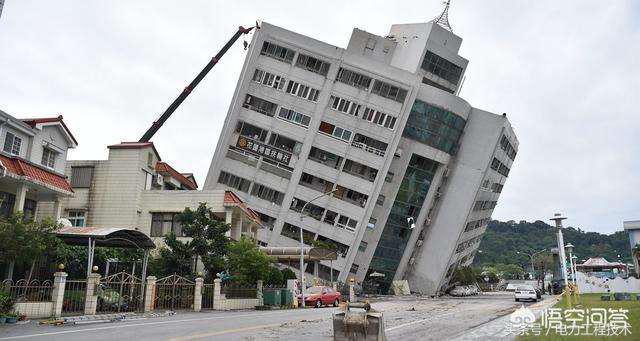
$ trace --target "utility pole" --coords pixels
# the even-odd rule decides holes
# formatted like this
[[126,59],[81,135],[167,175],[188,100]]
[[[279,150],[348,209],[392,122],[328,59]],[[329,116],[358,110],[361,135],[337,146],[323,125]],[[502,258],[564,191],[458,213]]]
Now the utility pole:
[[531,276],[534,277],[535,275],[534,257],[539,254],[544,252],[548,250],[544,249],[543,249],[537,252],[529,253],[517,251],[515,252],[518,254],[522,254],[526,255],[530,258],[531,266]]
[[565,291],[568,290],[568,277],[567,273],[566,260],[565,249],[562,231],[562,221],[568,218],[562,216],[560,213],[555,213],[553,218],[549,220],[555,221],[557,232],[557,239],[559,256],[561,265],[561,269],[563,277],[564,277]]
[[[301,293],[301,299],[302,297],[301,307],[304,308],[305,306],[305,294],[306,286],[304,278],[304,250],[303,229],[301,225],[300,228],[300,271]],[[302,223],[304,217],[304,213],[307,206],[312,202],[327,195],[331,195],[338,190],[337,188],[316,197],[305,203],[302,208],[300,212],[300,222]],[[333,273],[333,267],[330,272]]]

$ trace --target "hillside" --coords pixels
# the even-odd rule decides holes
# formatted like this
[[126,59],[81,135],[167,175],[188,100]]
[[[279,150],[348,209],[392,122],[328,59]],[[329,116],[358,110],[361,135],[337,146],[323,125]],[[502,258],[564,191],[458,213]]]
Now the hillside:
[[[517,264],[529,266],[530,262],[528,256],[516,253],[516,251],[524,251],[530,253],[534,250],[548,249],[557,246],[555,228],[541,221],[530,222],[520,221],[520,223],[494,221],[490,222],[479,248],[482,252],[477,253],[474,262],[474,266],[480,266],[499,263],[506,264]],[[578,262],[593,256],[599,255],[610,261],[618,261],[617,255],[622,256],[621,261],[631,262],[630,252],[627,233],[623,230],[610,235],[593,232],[586,232],[572,227],[568,227],[563,230],[565,244],[572,243],[575,247],[574,252],[578,258]]]

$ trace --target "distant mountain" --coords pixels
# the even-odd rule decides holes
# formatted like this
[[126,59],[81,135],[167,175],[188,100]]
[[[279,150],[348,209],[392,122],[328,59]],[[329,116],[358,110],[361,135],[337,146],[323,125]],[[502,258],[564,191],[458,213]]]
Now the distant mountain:
[[[473,266],[480,266],[497,263],[525,265],[528,269],[530,261],[528,256],[516,253],[516,251],[523,251],[528,253],[557,246],[555,227],[549,225],[542,221],[528,222],[521,220],[518,224],[514,221],[504,222],[494,220],[489,223],[479,248],[483,252],[477,252]],[[595,232],[587,232],[572,227],[568,227],[563,230],[565,245],[569,243],[575,245],[574,252],[578,258],[578,262],[594,256],[602,256],[609,261],[618,261],[618,255],[622,256],[620,261],[632,262],[629,245],[628,234],[624,231],[619,231],[609,235],[602,234]]]

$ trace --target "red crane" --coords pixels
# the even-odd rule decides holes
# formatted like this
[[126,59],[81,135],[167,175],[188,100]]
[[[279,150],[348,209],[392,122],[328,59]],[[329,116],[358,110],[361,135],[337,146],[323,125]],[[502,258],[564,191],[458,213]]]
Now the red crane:
[[140,139],[139,142],[148,142],[162,126],[172,114],[190,94],[211,69],[215,66],[228,50],[237,40],[241,35],[250,33],[255,28],[259,28],[257,22],[255,27],[245,28],[241,25],[236,32],[195,78],[171,104],[160,117],[156,122],[155,120],[149,129],[148,129]]

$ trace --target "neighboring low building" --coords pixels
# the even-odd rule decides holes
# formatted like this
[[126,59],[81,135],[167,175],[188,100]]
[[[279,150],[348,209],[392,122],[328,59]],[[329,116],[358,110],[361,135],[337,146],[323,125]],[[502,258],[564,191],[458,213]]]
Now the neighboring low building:
[[[50,118],[28,119],[18,119],[0,110],[0,137],[2,141],[2,149],[0,153],[0,215],[7,217],[13,212],[22,211],[28,218],[37,215],[58,218],[60,214],[60,201],[72,196],[73,190],[64,174],[68,149],[77,147],[77,142],[64,122],[62,116]],[[47,212],[40,212],[44,202],[50,202]]]
[[593,275],[597,277],[601,277],[606,276],[610,273],[609,277],[615,277],[616,274],[626,272],[627,270],[627,265],[623,263],[617,262],[608,262],[605,258],[601,257],[594,257],[587,259],[584,263],[575,265],[578,272],[582,272],[589,275]]
[[632,221],[624,221],[623,223],[624,229],[628,232],[630,249],[632,257],[634,264],[634,268],[637,274],[640,274],[639,260],[640,254],[640,249],[636,249],[636,246],[640,245],[640,220],[636,220]]
[[255,238],[260,224],[259,216],[249,208],[232,191],[218,190],[199,191],[193,174],[179,172],[161,159],[153,143],[124,142],[119,144],[108,146],[109,151],[108,160],[74,160],[67,163],[66,171],[76,195],[62,200],[63,215],[75,226],[110,227],[119,227],[136,229],[152,237],[157,245],[161,244],[161,237],[172,231],[179,237],[184,236],[180,224],[176,218],[176,214],[182,212],[186,207],[195,208],[203,201],[215,212],[218,217],[231,225],[230,238],[237,239],[244,234]]

